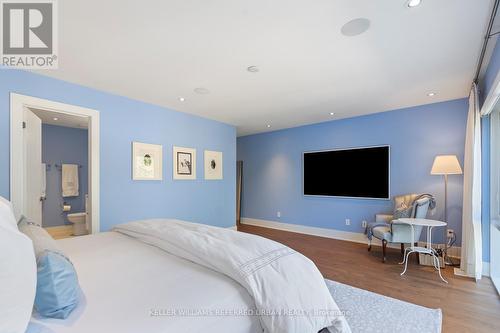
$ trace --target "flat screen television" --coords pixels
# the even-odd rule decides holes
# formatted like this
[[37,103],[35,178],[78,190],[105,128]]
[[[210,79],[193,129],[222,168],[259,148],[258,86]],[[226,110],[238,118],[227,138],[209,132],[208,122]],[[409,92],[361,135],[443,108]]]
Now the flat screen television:
[[303,187],[304,195],[380,199],[390,199],[390,146],[377,146],[375,147],[368,147],[322,151],[304,152],[303,157]]

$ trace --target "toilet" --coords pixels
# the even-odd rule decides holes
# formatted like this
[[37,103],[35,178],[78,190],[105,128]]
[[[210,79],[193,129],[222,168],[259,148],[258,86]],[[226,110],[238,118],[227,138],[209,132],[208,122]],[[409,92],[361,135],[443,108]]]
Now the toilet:
[[79,236],[88,234],[87,227],[87,221],[88,199],[88,194],[86,194],[85,197],[85,212],[80,212],[67,214],[67,217],[69,221],[73,224],[73,233],[75,236]]

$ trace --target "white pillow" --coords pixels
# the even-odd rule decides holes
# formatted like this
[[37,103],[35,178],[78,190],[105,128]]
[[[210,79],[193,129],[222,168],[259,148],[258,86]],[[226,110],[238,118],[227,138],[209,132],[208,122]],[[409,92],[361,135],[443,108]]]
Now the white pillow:
[[4,198],[0,196],[0,227],[3,227],[14,231],[18,231],[17,224],[17,222],[15,218],[13,208],[11,202]]
[[24,333],[31,317],[34,302],[36,287],[37,267],[32,242],[28,237],[17,230],[13,230],[6,227],[0,226],[0,261],[1,265],[0,274],[0,332],[5,333]]
[[18,225],[19,231],[28,236],[32,240],[35,256],[37,259],[46,251],[50,251],[59,253],[66,256],[59,247],[56,242],[48,232],[36,223],[32,222],[26,217],[22,216],[20,221]]

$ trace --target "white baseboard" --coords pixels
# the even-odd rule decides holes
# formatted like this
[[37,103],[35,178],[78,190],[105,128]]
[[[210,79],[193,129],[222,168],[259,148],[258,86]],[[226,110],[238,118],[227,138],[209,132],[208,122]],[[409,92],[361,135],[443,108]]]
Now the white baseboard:
[[234,226],[226,227],[227,228],[233,230],[237,230],[237,226],[235,224]]
[[[487,262],[483,262],[482,265],[482,276],[485,277],[490,277],[490,263]],[[456,275],[465,277],[469,277],[469,276],[465,274],[465,272],[458,267],[456,269],[455,267],[454,274]]]
[[[368,237],[363,233],[350,232],[331,229],[292,224],[260,219],[246,218],[242,218],[240,223],[244,224],[275,229],[323,237],[360,243],[368,244]],[[448,250],[448,255],[453,257],[460,258],[460,247],[454,246]],[[374,237],[372,240],[372,245],[377,245],[381,246],[381,241]],[[387,247],[399,249],[401,245],[397,244],[393,244],[389,243]],[[433,248],[442,248],[444,244],[433,244]],[[424,246],[426,242],[419,241],[419,246]]]
[[[241,218],[241,224],[251,225],[256,226],[280,230],[304,234],[334,239],[354,242],[359,243],[368,244],[368,239],[364,233],[359,233],[323,228],[291,224],[267,220],[250,218]],[[381,246],[381,241],[376,238],[373,238],[372,245],[377,245]],[[399,244],[388,244],[387,247],[400,249]]]

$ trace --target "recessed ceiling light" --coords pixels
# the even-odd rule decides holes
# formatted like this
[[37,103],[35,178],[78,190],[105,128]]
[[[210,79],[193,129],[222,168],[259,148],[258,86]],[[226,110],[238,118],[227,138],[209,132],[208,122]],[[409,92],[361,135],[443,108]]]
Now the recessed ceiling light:
[[54,121],[58,121],[58,118],[56,117],[53,118]]
[[256,66],[249,66],[248,68],[247,66],[247,71],[253,73],[259,72],[259,68]]
[[178,98],[180,102],[184,102],[185,100],[185,98],[184,97],[180,97]]
[[427,95],[427,96],[432,97],[436,95],[437,94],[433,92],[429,92]]
[[194,91],[195,93],[205,95],[205,94],[209,94],[210,92],[207,88],[201,87],[197,87],[199,88],[195,88]]
[[267,128],[271,128],[271,125],[269,124],[267,124]]
[[416,7],[421,4],[421,0],[409,0],[407,4],[407,6],[411,8]]
[[328,113],[332,116],[334,116],[335,113],[333,112]]
[[361,34],[365,32],[369,29],[370,25],[370,21],[368,19],[364,18],[356,18],[344,24],[341,29],[341,33],[346,36],[356,36]]

